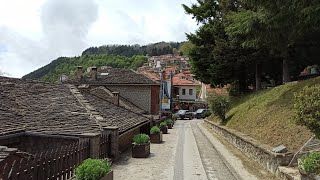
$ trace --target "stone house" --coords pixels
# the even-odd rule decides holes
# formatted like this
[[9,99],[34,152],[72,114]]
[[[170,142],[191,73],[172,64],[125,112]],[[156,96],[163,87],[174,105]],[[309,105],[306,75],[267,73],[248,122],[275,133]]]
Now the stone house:
[[77,86],[82,85],[90,85],[90,87],[98,87],[102,86],[111,91],[115,91],[120,93],[123,98],[131,102],[141,109],[143,109],[147,114],[151,114],[156,115],[159,111],[159,103],[160,83],[144,75],[128,69],[113,68],[105,69],[99,69],[93,66],[89,76],[83,75],[83,70],[81,66],[77,66],[76,78],[68,81],[67,83],[73,84]]
[[200,84],[196,82],[189,80],[181,78],[175,76],[174,78],[173,76],[173,81],[174,91],[173,95],[175,98],[178,94],[179,96],[179,100],[182,101],[195,101],[197,98],[197,88],[200,87]]
[[[107,149],[107,154],[110,158],[118,156],[119,151],[124,149],[131,145],[131,140],[134,135],[141,132],[149,134],[150,120],[147,116],[143,115],[144,111],[123,97],[118,92],[114,92],[102,87],[96,86],[92,87],[88,86],[76,86],[68,84],[60,84],[56,85],[44,82],[3,77],[0,76],[0,147],[5,146],[10,148],[14,148],[27,153],[34,154],[84,140],[88,140],[90,147],[90,157],[99,157],[101,148]],[[101,144],[102,135],[108,137],[108,144]]]

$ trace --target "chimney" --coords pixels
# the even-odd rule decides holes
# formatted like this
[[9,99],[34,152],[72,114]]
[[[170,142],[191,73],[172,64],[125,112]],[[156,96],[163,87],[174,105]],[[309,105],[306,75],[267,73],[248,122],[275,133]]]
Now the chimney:
[[92,80],[96,80],[97,78],[97,66],[96,68],[95,66],[91,68],[91,78]]
[[83,67],[81,66],[77,66],[76,73],[76,78],[79,80],[83,79],[82,78],[83,73],[82,70],[83,72]]
[[118,106],[119,106],[119,92],[112,92],[113,96],[113,100],[115,105]]

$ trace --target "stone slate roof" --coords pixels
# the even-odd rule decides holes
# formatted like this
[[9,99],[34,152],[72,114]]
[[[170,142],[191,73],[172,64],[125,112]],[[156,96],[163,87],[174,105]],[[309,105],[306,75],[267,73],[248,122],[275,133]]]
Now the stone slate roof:
[[98,91],[102,89],[93,89],[91,93],[91,91],[81,90],[82,94],[85,98],[96,110],[103,117],[102,124],[119,127],[119,132],[120,134],[131,129],[136,126],[149,121],[149,119],[139,114],[133,112],[120,106],[116,106],[112,101],[110,103],[110,99],[106,98],[106,95],[102,96],[102,90],[99,94]]
[[[113,103],[113,96],[112,91],[102,86],[101,86],[94,88],[90,89],[90,92],[91,94],[101,98],[106,101]],[[132,102],[121,96],[121,93],[120,96],[119,104],[121,108],[122,107],[131,111],[138,114],[145,114],[146,112],[146,111],[140,108],[134,104]]]
[[75,135],[85,133],[99,132],[100,130],[99,126],[82,105],[77,100],[70,91],[70,89],[65,85],[54,85],[47,83],[37,81],[25,80],[2,77],[0,75],[0,136],[11,133],[15,133],[21,131],[27,131],[46,134],[54,134]]
[[136,73],[135,71],[128,69],[114,68],[110,68],[112,69],[103,69],[99,70],[98,75],[96,80],[93,80],[89,77],[83,77],[80,81],[75,79],[67,81],[69,82],[67,83],[78,84],[106,84],[148,84],[152,85],[153,84],[159,84],[158,82],[153,80],[142,74]]

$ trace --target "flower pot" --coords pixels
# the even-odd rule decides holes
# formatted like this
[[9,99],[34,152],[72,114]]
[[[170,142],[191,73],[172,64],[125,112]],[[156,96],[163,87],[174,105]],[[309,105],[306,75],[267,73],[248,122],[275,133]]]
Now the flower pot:
[[132,157],[135,158],[144,158],[149,156],[150,152],[150,142],[149,142],[145,144],[134,144],[133,142],[132,147]]
[[169,123],[168,125],[167,123],[168,129],[172,129],[173,124]]
[[106,175],[99,180],[113,180],[113,171],[112,170],[110,171],[106,174],[104,174]]
[[150,134],[150,139],[151,143],[161,143],[162,141],[162,133],[160,130],[160,133],[154,134]]
[[160,129],[161,130],[163,134],[167,134],[168,132],[168,126],[164,126],[160,127]]

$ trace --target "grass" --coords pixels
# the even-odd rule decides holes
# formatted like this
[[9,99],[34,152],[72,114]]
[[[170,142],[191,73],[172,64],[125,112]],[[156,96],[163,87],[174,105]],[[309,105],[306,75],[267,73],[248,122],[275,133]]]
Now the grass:
[[[294,93],[303,89],[303,87],[320,83],[320,77],[298,82],[293,82],[273,88],[260,91],[241,97],[233,99],[231,107],[226,115],[227,121],[225,125],[230,128],[237,130],[248,135],[265,144],[267,144],[273,147],[283,144],[287,147],[289,151],[294,152],[298,150],[312,135],[312,133],[304,127],[296,125],[293,118],[294,114],[293,106],[294,102]],[[212,121],[217,121],[217,117],[211,117]]]

